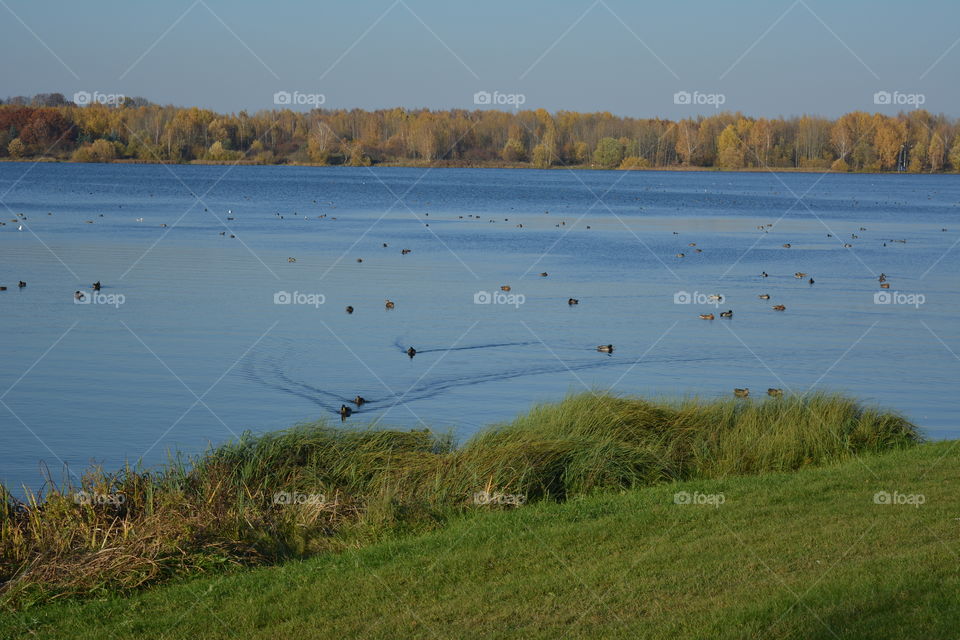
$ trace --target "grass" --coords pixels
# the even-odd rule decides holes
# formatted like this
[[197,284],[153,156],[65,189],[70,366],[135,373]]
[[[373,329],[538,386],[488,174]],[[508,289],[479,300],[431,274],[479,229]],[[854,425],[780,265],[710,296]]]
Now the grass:
[[[249,435],[192,459],[174,459],[159,470],[122,469],[114,474],[91,468],[79,487],[53,488],[20,504],[7,493],[0,518],[0,604],[8,611],[26,610],[52,600],[76,597],[104,597],[192,574],[228,573],[236,567],[271,564],[354,550],[408,535],[428,533],[491,506],[475,504],[477,492],[520,497],[532,514],[545,505],[677,481],[790,471],[912,445],[919,439],[915,427],[897,414],[864,407],[846,397],[824,394],[763,400],[657,401],[586,394],[570,397],[558,404],[540,406],[511,423],[488,428],[458,448],[450,438],[423,431],[346,430],[319,423],[256,437]],[[285,503],[288,496],[317,497],[292,504]],[[77,504],[77,490],[91,500]]]
[[[451,519],[443,530],[399,537],[361,548],[273,566],[182,580],[128,596],[110,595],[94,600],[72,600],[0,616],[1,638],[242,638],[272,640],[276,638],[673,638],[852,639],[955,638],[960,625],[957,518],[960,508],[955,479],[960,468],[960,449],[955,442],[940,442],[794,472],[684,481],[614,493],[599,493],[559,503],[542,501],[507,510],[474,510]],[[923,494],[923,505],[875,503],[875,493]],[[721,505],[676,504],[676,494],[724,495]]]

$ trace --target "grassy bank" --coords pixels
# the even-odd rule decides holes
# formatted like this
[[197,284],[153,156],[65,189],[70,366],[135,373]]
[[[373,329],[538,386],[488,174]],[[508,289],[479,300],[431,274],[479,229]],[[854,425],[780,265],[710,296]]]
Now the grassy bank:
[[7,493],[0,517],[0,601],[7,610],[21,609],[56,598],[110,594],[193,573],[217,573],[242,565],[269,564],[362,547],[393,537],[428,532],[476,511],[567,501],[606,492],[629,490],[667,482],[790,471],[912,445],[917,439],[916,429],[901,416],[865,407],[839,395],[817,395],[762,400],[658,401],[584,394],[555,405],[540,406],[511,423],[488,428],[458,448],[449,437],[426,432],[344,430],[321,423],[257,437],[247,436],[193,459],[175,460],[160,470],[125,469],[111,474],[95,468],[85,474],[81,486],[53,489],[19,504]]
[[[229,574],[194,578],[132,595],[58,603],[0,617],[1,638],[251,638],[584,638],[926,639],[954,638],[960,625],[958,556],[960,500],[955,481],[960,468],[960,449],[955,442],[940,442],[794,472],[680,482],[616,493],[596,494],[561,503],[544,501],[509,510],[470,512],[452,519],[443,530],[393,539],[360,549]],[[920,505],[876,502],[877,493],[924,497]],[[724,496],[718,507],[679,499],[683,495]]]

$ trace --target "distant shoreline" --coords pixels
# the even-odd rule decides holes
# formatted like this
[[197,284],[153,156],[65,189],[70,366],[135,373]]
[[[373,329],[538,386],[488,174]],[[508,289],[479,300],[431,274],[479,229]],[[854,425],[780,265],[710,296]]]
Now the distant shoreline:
[[544,171],[572,170],[581,171],[672,172],[752,173],[832,173],[843,175],[958,175],[951,171],[928,172],[862,171],[838,171],[828,168],[800,167],[748,167],[736,169],[713,167],[677,165],[626,169],[601,167],[593,165],[554,166],[547,168],[534,167],[531,163],[498,163],[420,162],[401,163],[393,162],[378,163],[365,166],[357,166],[346,164],[324,164],[295,162],[267,163],[252,161],[226,161],[194,160],[187,162],[156,162],[133,159],[117,159],[107,162],[82,162],[66,159],[46,157],[25,159],[0,158],[0,163],[20,163],[31,164],[38,163],[61,164],[104,164],[174,166],[244,166],[342,168],[412,168],[435,169],[518,169]]

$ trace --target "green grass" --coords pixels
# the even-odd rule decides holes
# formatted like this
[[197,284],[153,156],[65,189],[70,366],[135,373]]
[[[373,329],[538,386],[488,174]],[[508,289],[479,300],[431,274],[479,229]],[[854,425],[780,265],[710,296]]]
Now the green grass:
[[[570,397],[558,404],[540,406],[511,423],[488,428],[457,448],[449,438],[422,431],[343,430],[320,423],[257,437],[247,436],[191,460],[173,460],[162,470],[124,469],[113,474],[92,468],[83,479],[82,490],[93,496],[123,496],[122,502],[76,504],[72,486],[28,498],[27,504],[16,504],[8,495],[0,519],[0,607],[20,611],[53,599],[96,596],[139,588],[196,573],[219,573],[239,567],[270,564],[359,548],[402,535],[432,531],[486,506],[474,504],[476,492],[520,496],[526,505],[562,501],[688,479],[718,478],[794,470],[849,459],[853,456],[911,446],[918,440],[915,427],[898,414],[867,408],[843,396],[821,394],[763,400],[657,401],[586,394]],[[311,504],[276,504],[277,493],[317,494],[325,497]]]
[[[508,510],[475,510],[453,518],[443,530],[405,536],[337,554],[328,554],[275,566],[182,580],[135,594],[50,604],[0,617],[0,637],[63,638],[353,638],[724,638],[819,639],[956,638],[959,625],[960,496],[956,487],[960,458],[957,442],[940,442],[794,472],[686,481],[578,498],[562,503],[543,501]],[[877,491],[924,495],[921,506],[874,503]],[[674,503],[677,492],[724,495],[719,507]]]

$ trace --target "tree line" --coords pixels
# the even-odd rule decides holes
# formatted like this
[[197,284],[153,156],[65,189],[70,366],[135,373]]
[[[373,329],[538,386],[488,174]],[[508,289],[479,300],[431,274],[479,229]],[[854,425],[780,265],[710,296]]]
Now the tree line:
[[315,109],[305,112],[284,109],[224,114],[195,107],[160,106],[141,98],[124,98],[119,105],[92,104],[80,107],[56,93],[9,99],[0,103],[0,158],[21,159],[48,158],[81,162],[238,162],[254,164],[504,166],[554,167],[563,166],[632,169],[675,167],[736,169],[777,168],[848,171],[960,172],[960,121],[920,109],[891,116],[854,111],[835,119],[807,115],[788,118],[753,118],[734,111],[678,120],[621,117],[606,113],[476,110],[381,109],[372,111]]

